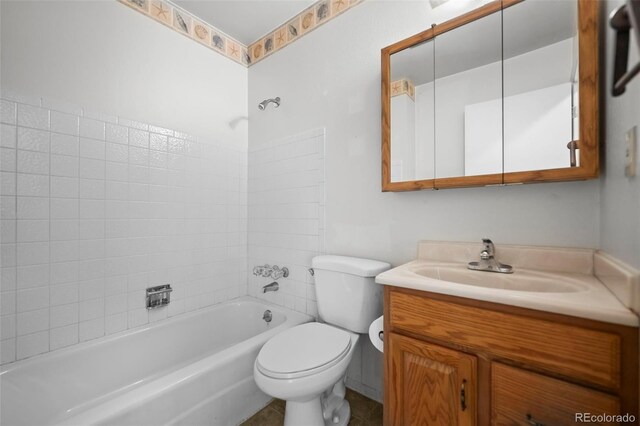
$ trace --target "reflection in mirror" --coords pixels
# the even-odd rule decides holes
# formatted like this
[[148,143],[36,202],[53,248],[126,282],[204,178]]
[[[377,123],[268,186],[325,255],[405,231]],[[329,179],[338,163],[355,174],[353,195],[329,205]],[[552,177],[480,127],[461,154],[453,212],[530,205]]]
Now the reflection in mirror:
[[390,163],[391,173],[391,181],[395,182],[434,179],[434,95],[433,88],[434,64],[433,40],[406,49],[391,55],[391,81],[390,85],[391,95],[391,159]]
[[[437,36],[435,40],[435,53],[436,75],[435,87],[436,179],[442,178],[496,174],[502,174],[502,112],[501,108],[502,88],[502,53],[501,12],[499,11]],[[496,177],[496,183],[501,183],[501,175]]]
[[505,173],[512,172],[574,167],[579,165],[579,151],[575,149],[579,138],[578,105],[578,0],[557,1],[525,1],[505,9],[503,13],[504,27],[504,163]]

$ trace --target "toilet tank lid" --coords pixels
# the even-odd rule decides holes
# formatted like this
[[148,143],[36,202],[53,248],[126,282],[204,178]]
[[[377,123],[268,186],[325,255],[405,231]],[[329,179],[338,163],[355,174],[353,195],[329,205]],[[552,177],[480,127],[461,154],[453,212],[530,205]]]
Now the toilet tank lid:
[[312,266],[314,269],[325,270],[350,274],[363,277],[373,277],[391,268],[389,263],[380,261],[353,257],[332,255],[315,256],[312,261]]

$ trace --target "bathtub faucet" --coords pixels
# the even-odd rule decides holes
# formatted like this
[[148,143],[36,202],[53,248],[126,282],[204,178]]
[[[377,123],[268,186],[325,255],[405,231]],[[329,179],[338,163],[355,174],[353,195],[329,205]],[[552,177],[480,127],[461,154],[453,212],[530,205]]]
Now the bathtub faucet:
[[274,292],[278,290],[279,289],[279,285],[277,282],[273,282],[269,284],[264,286],[263,287],[263,293],[269,292],[273,291]]

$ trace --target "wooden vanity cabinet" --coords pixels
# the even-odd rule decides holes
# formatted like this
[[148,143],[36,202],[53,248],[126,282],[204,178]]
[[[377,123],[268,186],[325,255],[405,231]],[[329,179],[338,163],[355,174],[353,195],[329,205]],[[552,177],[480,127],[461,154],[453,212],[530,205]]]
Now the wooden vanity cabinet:
[[[576,413],[620,415],[627,413],[635,416],[635,422],[626,424],[638,424],[638,328],[624,326],[469,299],[386,286],[385,291],[384,357],[385,361],[384,424],[388,426],[439,425],[527,425],[556,426],[577,424]],[[594,424],[619,424],[614,421]]]

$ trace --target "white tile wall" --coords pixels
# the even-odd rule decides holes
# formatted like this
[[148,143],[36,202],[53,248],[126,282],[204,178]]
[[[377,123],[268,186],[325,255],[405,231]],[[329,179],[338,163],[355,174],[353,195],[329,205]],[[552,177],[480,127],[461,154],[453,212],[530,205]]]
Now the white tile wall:
[[[313,277],[308,272],[313,256],[325,253],[324,243],[325,227],[325,129],[318,129],[249,147],[248,219],[248,294],[318,317]],[[382,402],[382,354],[373,347],[366,335],[362,335],[348,370],[347,385],[357,391]],[[252,267],[263,264],[286,266],[291,270],[290,277],[279,279],[280,291],[262,294],[261,287],[273,281],[269,278],[257,277],[252,274]]]
[[[317,316],[317,308],[313,278],[308,271],[313,257],[324,252],[324,157],[325,135],[324,129],[317,129],[253,147],[249,152],[248,215],[248,234],[249,238],[248,253],[248,294],[265,299],[270,302],[312,315]],[[271,278],[257,277],[252,274],[252,267],[263,264],[286,266],[290,271],[290,276],[279,280],[280,288],[278,292],[262,293],[261,287],[271,282]]]
[[[247,250],[247,150],[222,142],[199,139],[180,132],[90,111],[67,103],[32,97],[1,99],[0,166],[0,354],[2,364],[134,327],[233,298],[246,292]],[[144,306],[145,287],[169,282],[173,285],[172,303],[167,307],[148,312]],[[301,296],[306,304],[306,290]]]

